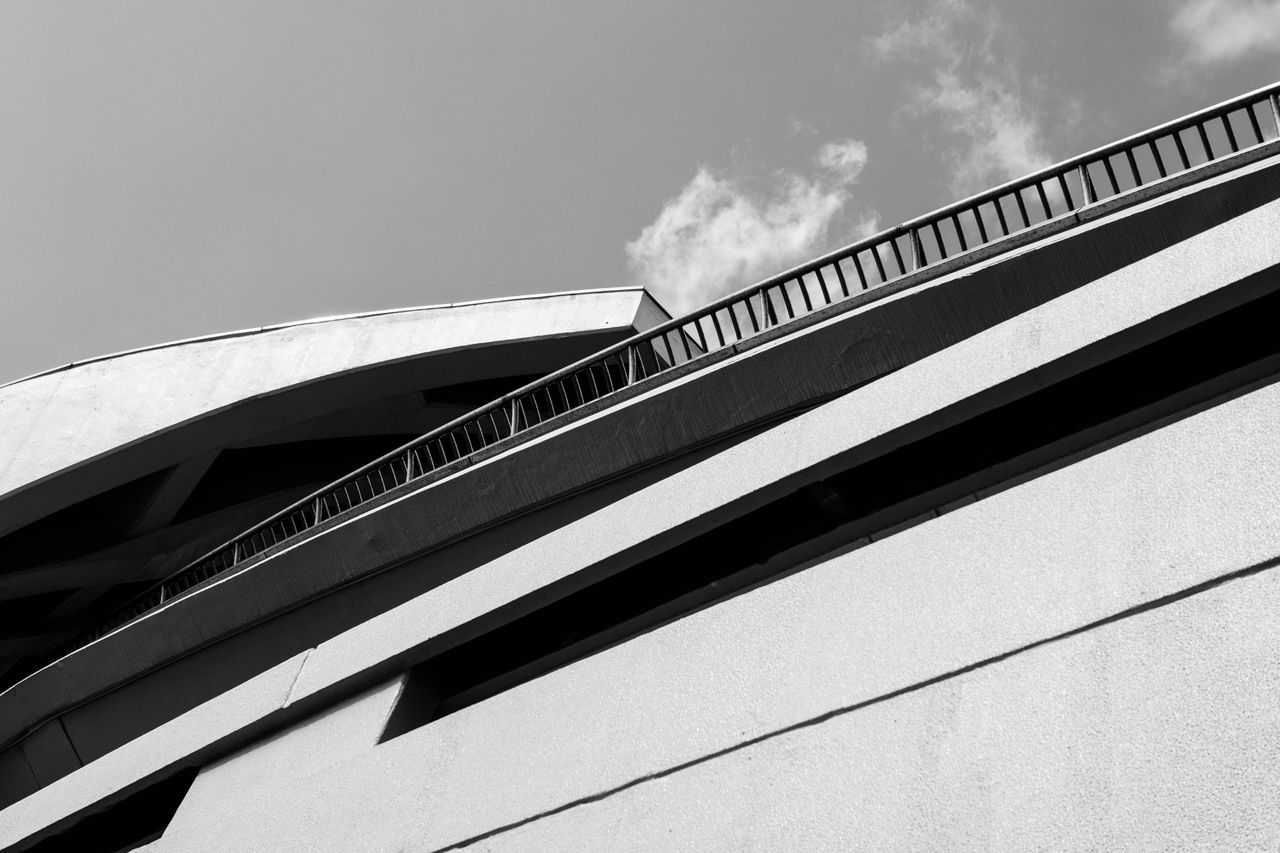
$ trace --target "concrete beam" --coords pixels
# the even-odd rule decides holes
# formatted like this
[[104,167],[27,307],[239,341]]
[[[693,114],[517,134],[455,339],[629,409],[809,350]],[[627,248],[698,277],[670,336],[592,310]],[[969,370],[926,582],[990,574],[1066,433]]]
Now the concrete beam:
[[308,493],[311,487],[303,487],[283,492],[145,534],[82,559],[24,569],[0,574],[0,602],[55,591],[159,579],[168,575],[270,512]]
[[[126,582],[146,578],[145,574],[139,579],[139,561],[126,558],[107,558],[71,561],[12,572],[0,575],[0,601],[9,601],[39,594],[99,585],[105,580],[112,583]],[[152,572],[161,571],[157,566]]]
[[67,636],[63,632],[56,630],[35,632],[0,630],[0,656],[22,656],[38,654],[50,645]]
[[148,499],[129,528],[127,535],[131,538],[168,526],[191,494],[217,457],[219,451],[215,450],[199,454],[183,461],[173,467]]

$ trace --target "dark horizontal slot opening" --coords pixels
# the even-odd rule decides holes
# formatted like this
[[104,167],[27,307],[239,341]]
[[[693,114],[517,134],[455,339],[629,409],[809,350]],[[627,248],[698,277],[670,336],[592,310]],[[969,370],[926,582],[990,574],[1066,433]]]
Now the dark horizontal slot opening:
[[[1109,425],[1123,423],[1122,433],[1160,415],[1149,414],[1162,401],[1226,376],[1231,382],[1240,370],[1280,352],[1280,339],[1272,327],[1280,311],[1280,293],[1272,293],[1052,385],[804,487],[681,544],[420,663],[410,673],[409,685],[384,734],[386,740],[757,584],[780,576],[804,561],[841,545],[827,536],[849,530],[848,541],[892,528],[923,512],[992,485],[990,470],[999,465],[1003,482],[1018,475],[1016,462],[1031,471],[1046,463],[1035,452],[1048,449],[1061,456],[1094,446],[1111,437]],[[822,550],[805,553],[803,546],[821,539]]]
[[45,839],[28,848],[18,848],[34,853],[61,853],[73,851],[88,853],[123,853],[158,839],[164,832],[193,783],[199,768],[188,768],[149,786],[98,812],[86,816],[61,833]]

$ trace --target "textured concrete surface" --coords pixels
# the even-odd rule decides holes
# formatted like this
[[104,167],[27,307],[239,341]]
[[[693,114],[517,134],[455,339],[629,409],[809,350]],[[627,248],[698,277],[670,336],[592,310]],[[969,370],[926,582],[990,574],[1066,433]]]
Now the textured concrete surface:
[[[401,736],[321,774],[211,805],[192,824],[199,832],[165,837],[162,850],[432,850],[472,839],[821,717],[879,699],[900,743],[945,758],[956,718],[948,686],[936,702],[923,690],[924,710],[896,712],[891,694],[1082,627],[1214,578],[1275,558],[1280,537],[1280,452],[1280,386],[1271,386],[669,625]],[[971,751],[954,759],[958,777],[988,775],[994,785],[1020,763],[1024,774],[1047,774],[1037,790],[1015,776],[1007,784],[1046,813],[1095,802],[1086,771],[1056,782],[1050,771],[1074,738],[1099,755],[1133,756],[1134,766],[1113,769],[1163,786],[1153,769],[1165,767],[1162,748],[1239,751],[1238,683],[1261,660],[1272,632],[1265,609],[1240,611],[1229,633],[1247,639],[1237,648],[1148,637],[1134,648],[1142,662],[1119,664],[1099,681],[1089,670],[1098,656],[1122,662],[1131,651],[1102,632],[1081,673],[1066,665],[1032,678],[1013,695],[1038,691],[1061,700],[1063,736],[1031,726],[1026,749],[999,760],[976,735]],[[958,798],[956,778],[924,760],[918,773],[888,763],[892,783],[880,810],[937,812],[920,831],[949,822],[950,810],[986,808],[981,797]],[[1181,683],[1197,686],[1177,705],[1147,701],[1122,683],[1145,668],[1152,648],[1168,672],[1206,673]],[[1019,702],[997,697],[964,712],[965,726],[984,724],[991,738],[1019,725]],[[1270,726],[1278,701],[1266,689],[1249,694],[1262,705],[1244,725],[1249,738]],[[999,827],[1011,806],[999,802],[956,828],[966,834],[985,821]],[[904,798],[935,777],[939,786],[933,803],[891,798],[896,789]],[[794,802],[792,820],[821,821]],[[1079,831],[1105,830],[1107,818],[1096,816]],[[1148,795],[1137,788],[1129,805],[1137,809]],[[1113,693],[1088,692],[1115,680]],[[1259,677],[1275,679],[1275,662]],[[1222,676],[1211,680],[1216,655]],[[740,771],[725,786],[743,785]]]
[[32,833],[34,826],[52,826],[71,812],[115,794],[128,792],[141,787],[152,775],[167,768],[201,762],[203,749],[235,732],[242,731],[287,704],[307,654],[304,652],[192,711],[69,775],[0,812],[0,849],[5,849]]
[[[387,640],[406,649],[424,641],[423,625],[438,633],[465,620],[481,600],[489,610],[541,587],[579,567],[593,564],[800,472],[825,464],[835,455],[860,445],[1221,287],[1255,271],[1280,263],[1280,247],[1264,236],[1280,226],[1280,204],[1274,204],[1233,222],[1197,247],[1181,245],[1103,279],[782,424],[577,522],[552,536],[538,540],[325,644],[327,653],[311,660],[299,686],[302,692],[328,685],[350,666],[373,666],[388,654]],[[1228,255],[1220,250],[1239,244],[1242,252]]]
[[210,806],[234,797],[253,796],[252,792],[279,785],[282,781],[321,773],[331,765],[373,749],[382,734],[391,711],[404,686],[402,675],[349,700],[342,702],[234,754],[202,768],[170,825],[170,831],[180,834],[199,831],[199,815]]
[[[633,288],[499,300],[389,312],[282,326],[161,346],[85,362],[0,387],[0,468],[0,501],[44,479],[224,409],[328,377],[410,358],[515,341],[561,338],[613,328],[625,332],[635,323],[658,320],[659,312],[642,290]],[[444,377],[439,385],[463,381]]]
[[[367,577],[375,569],[407,560],[468,532],[686,446],[704,426],[712,436],[727,421],[773,397],[752,383],[751,365],[770,364],[777,375],[764,375],[784,388],[802,385],[795,376],[857,369],[834,388],[846,388],[885,370],[879,358],[897,358],[917,336],[936,342],[955,332],[947,324],[966,313],[963,299],[902,329],[882,319],[915,298],[961,291],[1018,304],[1018,300],[1056,276],[1072,291],[1018,317],[1019,334],[977,338],[997,345],[973,348],[964,342],[945,351],[957,364],[942,368],[941,391],[902,384],[859,410],[770,449],[773,455],[729,454],[720,466],[698,468],[699,476],[725,488],[717,492],[695,482],[673,502],[686,521],[723,513],[729,496],[740,498],[810,466],[849,464],[839,456],[870,434],[886,432],[964,396],[950,391],[988,387],[1173,309],[1276,267],[1280,251],[1267,236],[1280,227],[1276,194],[1280,167],[1272,160],[1204,186],[1126,210],[1110,223],[1096,222],[985,267],[949,276],[911,293],[898,293],[609,409],[337,526],[175,602],[26,681],[23,702],[0,701],[0,733],[18,732],[81,699],[129,679],[200,644],[211,643],[255,621],[271,619],[297,601]],[[1029,337],[1044,336],[1046,346],[1031,349],[1042,363],[1024,357]],[[1119,256],[1142,259],[1101,276]],[[820,335],[826,343],[818,359],[806,347]],[[636,517],[651,528],[653,510],[646,507]],[[1197,236],[1172,245],[1171,230]],[[576,453],[580,464],[563,465],[564,453]],[[1197,230],[1230,214],[1238,214],[1222,225]],[[582,453],[583,447],[608,447],[609,453]],[[1048,256],[1059,259],[1043,271]],[[757,470],[779,474],[754,477]]]
[[[929,523],[631,643],[378,747],[372,754],[403,765],[405,784],[386,801],[433,824],[442,843],[492,828],[736,742],[737,736],[779,725],[968,662],[1273,555],[1276,535],[1274,390],[1268,389],[1172,427],[1033,483]],[[784,424],[505,556],[319,647],[295,675],[291,702],[305,701],[439,633],[620,550],[650,538],[867,440],[1233,280],[1255,264],[1274,263],[1275,247],[1256,236],[1276,224],[1277,210],[1267,207],[1225,226],[1218,238],[1241,241],[1241,258],[1212,259],[1178,247],[1152,261],[1162,277],[1142,278],[1143,269],[1128,269]],[[170,764],[217,742],[218,733],[201,723],[204,707],[124,747],[1,813],[9,831],[0,841],[23,836],[156,769],[155,756],[167,751]],[[651,708],[655,720],[696,728],[698,737],[657,727],[630,747],[609,737],[560,755],[540,732],[521,728],[565,718],[550,734],[570,746],[604,720],[631,732],[631,715]],[[524,786],[515,794],[501,787],[480,806],[447,801],[448,785],[489,787],[487,772],[503,784]],[[859,635],[826,634],[806,622],[813,608],[826,608],[828,627],[850,623],[852,601],[869,620]],[[672,685],[658,671],[630,686],[609,686],[610,666],[651,672],[648,663],[691,674]],[[745,602],[794,588],[808,591],[736,626]],[[829,649],[862,648],[876,666],[850,687],[845,660]],[[377,792],[387,768],[353,768],[355,792]],[[568,674],[599,666],[571,699],[556,692]],[[713,715],[740,701],[746,720],[700,716],[704,697]],[[451,768],[429,795],[421,768]],[[725,637],[701,656],[701,635],[679,640],[685,630]],[[675,637],[669,657],[658,660],[651,637]],[[281,815],[320,806],[311,792]],[[723,611],[726,624],[713,630],[693,627]],[[956,588],[955,578],[975,575],[986,584]],[[391,821],[409,839],[425,830]],[[263,698],[261,717],[286,704]],[[716,673],[735,660],[729,686]],[[453,759],[456,752],[476,759],[465,767]],[[272,689],[257,678],[244,690]],[[239,729],[259,718],[244,713]],[[778,655],[796,646],[796,660]],[[751,649],[732,651],[739,639]]]
[[[1062,641],[1043,646],[926,688],[783,734],[492,837],[470,848],[478,851],[777,850],[1046,850],[1280,850],[1280,724],[1280,661],[1275,652],[1280,643],[1280,573],[1272,570]],[[436,850],[430,842],[408,850]]]

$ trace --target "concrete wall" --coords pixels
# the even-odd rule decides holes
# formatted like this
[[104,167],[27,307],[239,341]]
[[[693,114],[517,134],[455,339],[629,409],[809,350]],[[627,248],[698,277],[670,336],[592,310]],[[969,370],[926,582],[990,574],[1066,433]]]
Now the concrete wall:
[[180,822],[153,850],[435,850],[483,839],[490,849],[787,847],[786,838],[832,848],[1150,849],[1178,839],[1198,848],[1267,848],[1277,839],[1275,760],[1280,757],[1280,659],[1274,655],[1280,543],[1280,386],[1273,385],[699,613],[333,764],[324,773],[238,788],[223,784],[218,799],[190,796]]
[[[392,710],[404,687],[404,677],[399,677],[331,707],[309,719],[257,742],[241,751],[204,767],[183,802],[216,802],[238,797],[245,791],[274,787],[286,780],[315,776],[348,758],[368,752],[375,746]],[[175,834],[199,833],[199,809],[181,807],[170,826]],[[198,825],[187,826],[191,820]]]
[[[720,850],[1280,850],[1277,708],[1280,578],[1274,570],[1207,591],[1199,596],[1022,653],[922,689],[788,731],[485,839],[469,850]],[[438,850],[430,840],[406,850]]]
[[[1016,380],[1029,387],[1047,379],[1024,373],[1104,340],[1133,341],[1121,333],[1194,303],[1227,298],[1243,279],[1273,275],[1280,253],[1270,236],[1280,227],[1280,168],[1273,160],[1140,206],[1010,256],[889,297],[742,354],[593,415],[346,521],[310,539],[302,538],[260,564],[243,567],[33,676],[0,703],[0,734],[24,731],[65,708],[200,645],[220,639],[252,622],[272,619],[302,599],[361,581],[383,566],[397,565],[417,579],[450,577],[447,558],[417,557],[480,528],[491,541],[506,541],[491,525],[680,450],[751,421],[887,374],[877,402],[852,403],[830,416],[831,429],[811,428],[701,468],[685,489],[664,500],[684,515],[663,529],[647,504],[637,515],[655,538],[692,519],[710,525],[736,500],[813,467],[837,469],[891,430],[1002,382]],[[944,350],[930,369],[936,378],[902,379],[903,366],[1009,315],[1016,315],[996,337],[984,333]],[[736,467],[742,458],[756,474],[766,458],[775,476],[748,482]],[[106,731],[88,706],[68,729]],[[603,539],[606,548],[624,549],[617,526]],[[1043,360],[1021,358],[1033,349]],[[133,701],[120,694],[117,708]]]
[[[157,850],[435,850],[475,842],[514,849],[601,846],[771,846],[803,833],[812,845],[998,846],[1145,847],[1156,827],[1125,817],[1143,808],[1162,816],[1161,828],[1207,846],[1266,845],[1274,828],[1265,807],[1275,792],[1256,772],[1273,758],[1276,666],[1265,653],[1274,639],[1264,623],[1280,549],[1280,386],[1270,385],[704,611],[377,745],[394,684],[337,707],[340,681],[421,650],[430,636],[622,549],[714,512],[727,500],[763,491],[888,432],[1248,277],[1275,274],[1273,203],[1080,289],[705,460],[340,636],[124,746],[0,814],[0,845],[74,814],[75,809],[185,762],[209,762]],[[258,745],[251,742],[282,711],[310,699],[314,714]],[[1195,801],[1240,778],[1223,820],[1194,813]],[[1199,785],[1162,785],[1146,768],[1195,772]],[[1238,627],[1215,633],[1225,616]]]
[[[396,849],[410,845],[431,849],[484,835],[778,732],[1010,652],[1276,556],[1280,530],[1275,481],[1280,474],[1278,391],[1269,387],[661,629],[376,747],[374,723],[353,734],[363,746],[320,774],[269,784],[219,785],[220,796],[195,796],[183,805],[183,822],[156,849]],[[759,492],[857,446],[1274,264],[1274,246],[1257,236],[1272,230],[1276,211],[1269,206],[1216,230],[1211,239],[1157,254],[1149,265],[1123,270],[785,423],[524,546],[282,665],[88,765],[0,813],[0,845],[15,841],[178,764],[216,759],[291,708],[328,709],[345,680],[420,653],[438,635],[600,560],[714,512],[728,500]],[[1218,241],[1242,246],[1231,256],[1197,253]],[[253,751],[219,765],[226,780]]]

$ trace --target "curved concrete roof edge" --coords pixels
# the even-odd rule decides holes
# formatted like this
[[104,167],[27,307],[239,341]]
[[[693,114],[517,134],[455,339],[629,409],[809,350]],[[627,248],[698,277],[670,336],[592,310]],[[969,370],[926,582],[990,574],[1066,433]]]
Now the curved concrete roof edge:
[[184,338],[117,351],[70,362],[0,383],[0,389],[81,366],[135,354],[195,343],[239,337],[295,327],[362,318],[508,302],[525,301],[594,294],[638,291],[647,296],[669,319],[673,316],[649,290],[639,284],[606,288],[594,288],[548,292],[378,310],[317,317]]
[[[467,349],[482,354],[492,348],[538,341],[565,341],[582,333],[614,332],[626,336],[666,320],[669,315],[643,287],[623,287],[474,301],[326,318],[187,340],[98,358],[32,377],[30,382],[0,386],[0,431],[11,432],[19,444],[0,457],[0,503],[31,499],[31,488],[44,488],[48,481],[135,447],[141,439],[151,440],[210,420],[242,405],[278,398],[280,393],[316,387],[319,380],[336,381],[374,367],[392,368],[429,355],[448,358]],[[79,381],[79,386],[107,389],[98,373],[124,370],[120,377],[145,377],[146,361],[158,358],[177,364],[207,363],[206,356],[192,361],[189,353],[220,347],[232,355],[246,347],[272,346],[277,335],[321,336],[359,334],[385,323],[415,326],[421,322],[448,333],[423,348],[402,333],[389,336],[377,348],[338,348],[332,358],[310,358],[286,371],[287,376],[269,376],[254,368],[256,380],[248,385],[227,379],[240,373],[205,369],[204,380],[215,381],[223,393],[200,396],[195,403],[184,390],[167,409],[141,391],[126,400],[156,416],[122,418],[118,413],[130,407],[119,405],[98,407],[108,414],[100,429],[75,429],[78,439],[68,440],[53,432],[26,448],[21,437],[50,431],[34,429],[36,421],[57,415],[48,403],[66,381]],[[62,499],[22,505],[22,511],[0,523],[0,535],[30,521]],[[582,356],[581,346],[536,369],[545,372]],[[493,313],[509,318],[496,326],[486,321],[477,326],[475,317]],[[148,383],[127,382],[134,391]],[[529,327],[521,318],[542,320]],[[186,343],[197,349],[178,349]]]

